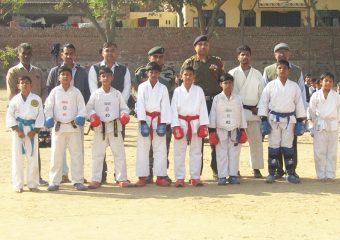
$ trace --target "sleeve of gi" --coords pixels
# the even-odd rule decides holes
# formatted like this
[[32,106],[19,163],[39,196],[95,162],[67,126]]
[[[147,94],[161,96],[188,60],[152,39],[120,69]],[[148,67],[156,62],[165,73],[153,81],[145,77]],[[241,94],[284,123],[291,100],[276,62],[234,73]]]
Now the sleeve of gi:
[[211,108],[209,117],[210,121],[209,128],[216,128],[217,126],[217,99],[219,96],[220,95],[216,95],[213,100],[212,106]]
[[171,110],[169,96],[167,88],[166,89],[165,85],[162,85],[162,96],[160,109],[161,113],[161,123],[171,124]]
[[201,125],[209,125],[209,117],[207,107],[203,90],[200,87],[199,89],[199,96],[200,106],[199,123]]
[[15,118],[15,112],[17,108],[16,99],[17,98],[12,98],[12,99],[9,104],[6,115],[6,127],[9,128],[13,127],[14,126],[18,125]]
[[44,113],[42,101],[40,97],[38,98],[39,106],[39,111],[37,117],[35,121],[35,123],[34,127],[37,128],[43,128],[44,126]]
[[88,118],[89,120],[91,115],[96,113],[94,109],[95,101],[95,96],[96,94],[94,93],[96,92],[92,93],[89,100],[86,105],[87,116],[87,120]]
[[145,121],[146,119],[146,112],[145,108],[144,93],[145,89],[144,88],[144,84],[142,84],[138,86],[137,99],[136,105],[137,113],[137,117],[139,121]]
[[179,124],[178,113],[177,107],[178,105],[178,91],[179,90],[175,89],[171,103],[172,117],[171,126],[172,128],[181,125]]

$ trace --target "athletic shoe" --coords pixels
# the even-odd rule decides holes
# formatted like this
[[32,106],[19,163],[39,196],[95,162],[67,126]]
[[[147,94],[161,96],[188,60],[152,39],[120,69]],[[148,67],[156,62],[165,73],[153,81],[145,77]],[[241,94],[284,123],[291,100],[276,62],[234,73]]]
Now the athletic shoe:
[[253,172],[254,177],[257,178],[262,178],[263,177],[259,169],[254,169]]
[[240,184],[240,182],[236,176],[230,176],[228,179],[229,184]]
[[266,179],[266,183],[274,183],[275,182],[276,176],[272,175],[268,175]]
[[59,186],[55,185],[51,185],[46,189],[49,191],[58,191],[59,190]]
[[199,180],[201,179],[191,179],[190,181],[189,179],[189,183],[193,186],[195,187],[199,187],[203,186],[203,183]]
[[175,187],[184,187],[185,185],[184,179],[177,179],[175,185]]
[[137,187],[144,187],[146,185],[146,181],[147,177],[139,177],[139,179],[136,184]]
[[156,182],[157,185],[160,186],[165,187],[170,186],[170,183],[164,178],[158,176]]
[[84,185],[85,184],[80,183],[76,183],[73,185],[76,190],[79,191],[85,191],[89,189]]
[[221,177],[223,178],[219,178],[218,181],[218,185],[222,186],[223,185],[227,185],[227,181],[226,177]]
[[300,178],[295,176],[296,175],[288,175],[287,177],[287,181],[291,183],[298,184],[296,183],[300,183]]
[[48,184],[48,182],[41,178],[39,180],[39,185],[42,186],[47,186]]

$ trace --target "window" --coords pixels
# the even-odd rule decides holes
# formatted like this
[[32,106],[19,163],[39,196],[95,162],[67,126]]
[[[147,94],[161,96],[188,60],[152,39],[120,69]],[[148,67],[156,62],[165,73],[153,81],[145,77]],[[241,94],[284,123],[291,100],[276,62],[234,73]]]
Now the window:
[[159,27],[159,19],[148,19],[148,26],[151,27]]
[[[243,10],[244,20],[244,26],[256,26],[256,15],[255,11],[251,10]],[[240,23],[241,21],[241,15],[240,17]]]
[[285,27],[300,27],[301,25],[301,14],[299,11],[281,12],[268,11],[265,11],[261,12],[261,26]]
[[[220,27],[226,27],[226,25],[225,18],[226,20],[225,14],[223,10],[220,10],[217,15],[217,17],[215,21],[215,26]],[[203,15],[205,20],[205,24],[207,25],[212,17],[213,10],[203,10]],[[198,17],[194,17],[193,20],[193,27],[199,27],[199,19]]]
[[[340,11],[336,10],[318,10],[318,15],[321,19],[323,23],[327,26],[339,26],[340,18]],[[318,26],[322,26],[322,25],[317,18],[315,18],[316,20],[315,25]]]

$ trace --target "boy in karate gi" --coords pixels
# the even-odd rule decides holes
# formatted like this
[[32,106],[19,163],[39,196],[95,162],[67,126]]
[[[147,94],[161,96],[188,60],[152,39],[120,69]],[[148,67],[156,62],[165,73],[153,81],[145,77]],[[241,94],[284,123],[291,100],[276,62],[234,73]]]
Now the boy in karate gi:
[[32,80],[27,76],[23,76],[18,79],[18,89],[21,91],[11,99],[7,112],[6,121],[7,127],[13,129],[12,136],[12,181],[14,189],[18,193],[22,193],[24,184],[24,159],[27,158],[27,185],[30,191],[35,192],[39,191],[38,187],[39,183],[38,149],[39,145],[38,140],[38,134],[41,127],[42,129],[44,122],[44,116],[42,102],[41,98],[37,95],[31,92],[32,84]]
[[[175,184],[176,187],[184,187],[185,171],[185,158],[187,145],[190,145],[190,182],[192,186],[201,186],[203,185],[200,180],[200,175],[202,162],[201,160],[202,154],[201,150],[202,146],[202,138],[206,137],[208,132],[207,126],[209,123],[208,113],[204,93],[201,87],[193,84],[195,77],[194,69],[191,67],[187,67],[182,70],[182,78],[183,82],[181,86],[175,89],[171,104],[172,112],[172,121],[171,126],[173,130],[174,139],[174,162],[176,183]],[[185,132],[186,137],[183,136]]]
[[241,149],[240,140],[246,137],[245,128],[247,127],[247,123],[244,112],[241,97],[232,93],[234,84],[234,77],[227,72],[220,77],[220,85],[222,88],[222,92],[215,96],[213,102],[210,114],[210,123],[209,127],[210,137],[210,142],[212,145],[216,145],[216,154],[218,174],[218,185],[226,185],[228,181],[231,184],[239,184],[238,174],[239,166],[239,158]]
[[263,91],[259,104],[258,116],[261,116],[261,131],[263,135],[269,134],[268,161],[268,168],[269,174],[266,180],[267,183],[273,183],[275,180],[275,172],[279,165],[278,158],[282,151],[283,156],[287,173],[287,181],[291,183],[299,183],[300,181],[299,177],[294,170],[294,152],[293,143],[294,135],[301,136],[304,132],[305,127],[303,121],[306,117],[306,110],[305,110],[299,86],[294,82],[288,79],[290,64],[285,60],[278,60],[276,68],[278,78],[268,83]]
[[332,89],[334,82],[334,75],[328,72],[320,76],[322,80],[322,88],[313,94],[310,100],[309,107],[309,116],[310,120],[309,124],[311,133],[314,137],[313,142],[315,166],[317,178],[323,180],[333,180],[336,176],[336,171],[338,132],[340,116],[340,95]]
[[153,148],[154,165],[153,166],[153,175],[157,177],[156,184],[160,186],[168,186],[171,184],[167,180],[167,165],[166,132],[166,125],[171,123],[171,111],[168,91],[165,85],[159,83],[158,79],[160,75],[161,69],[160,65],[154,62],[149,62],[146,67],[148,78],[148,80],[140,84],[138,88],[138,93],[136,106],[139,123],[139,128],[137,142],[136,174],[139,178],[137,185],[141,187],[146,185],[146,180],[150,173],[149,166],[149,154],[150,144]]
[[115,176],[118,184],[122,187],[126,187],[130,184],[127,179],[126,163],[126,159],[122,134],[122,125],[126,125],[129,120],[129,109],[126,104],[121,93],[117,90],[110,86],[113,79],[113,73],[111,69],[107,67],[102,67],[99,71],[99,79],[102,84],[101,88],[94,91],[91,96],[86,106],[88,117],[90,119],[94,132],[92,148],[92,181],[88,188],[95,189],[101,185],[102,178],[103,162],[107,146],[110,146],[113,155],[115,160]]
[[45,127],[52,128],[51,159],[51,164],[49,174],[49,184],[48,191],[55,191],[59,190],[59,186],[62,179],[63,155],[64,157],[65,148],[69,148],[71,159],[71,167],[72,183],[75,189],[81,191],[88,189],[83,185],[84,181],[84,158],[82,148],[82,140],[80,126],[83,126],[85,122],[86,111],[84,99],[79,89],[70,85],[72,78],[72,70],[66,66],[61,66],[58,71],[58,76],[60,83],[60,85],[52,89],[45,103]]

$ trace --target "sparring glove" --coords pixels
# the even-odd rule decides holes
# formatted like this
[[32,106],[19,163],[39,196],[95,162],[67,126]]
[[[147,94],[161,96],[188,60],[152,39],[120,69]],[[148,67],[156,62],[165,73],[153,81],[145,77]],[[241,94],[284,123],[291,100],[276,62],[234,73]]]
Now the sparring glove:
[[204,138],[208,136],[208,129],[207,125],[202,125],[200,126],[199,126],[197,134],[199,136],[197,137]]
[[90,123],[92,127],[97,127],[99,126],[101,122],[100,117],[96,114],[95,113],[91,115],[90,118]]
[[141,135],[144,137],[148,137],[150,133],[150,129],[148,125],[145,121],[141,121]]
[[247,142],[248,138],[246,131],[244,129],[240,129],[238,142],[241,144],[243,144]]
[[261,121],[260,129],[263,136],[267,135],[271,133],[271,127],[268,121],[267,117],[263,117],[262,116]]
[[54,121],[53,117],[50,117],[46,119],[45,118],[44,127],[49,129],[53,127],[54,125]]
[[219,141],[219,140],[218,136],[216,132],[210,132],[209,137],[209,143],[212,145],[217,145]]
[[182,139],[184,137],[184,133],[182,128],[179,126],[175,126],[172,131],[175,139],[178,140]]
[[157,135],[161,137],[165,136],[166,132],[166,123],[161,123],[157,125],[156,131]]
[[119,119],[122,125],[127,125],[125,124],[129,123],[130,118],[129,115],[128,115],[125,113],[121,113],[120,118]]
[[295,124],[294,133],[297,136],[302,136],[304,134],[305,130],[305,124],[303,123],[303,119],[301,118],[297,118],[297,123]]
[[80,126],[84,126],[85,122],[85,118],[81,116],[77,115],[79,116],[76,116],[75,120],[74,120],[76,124]]

